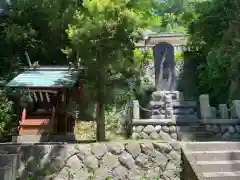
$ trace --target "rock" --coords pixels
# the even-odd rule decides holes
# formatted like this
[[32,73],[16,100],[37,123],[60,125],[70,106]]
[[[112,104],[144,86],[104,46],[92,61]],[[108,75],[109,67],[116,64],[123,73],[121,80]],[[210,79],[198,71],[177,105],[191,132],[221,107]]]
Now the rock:
[[135,161],[136,164],[141,167],[146,167],[146,165],[148,161],[148,156],[144,154],[142,154],[142,153],[138,155]]
[[169,133],[169,129],[170,130],[168,126],[162,126],[162,131],[166,133]]
[[124,150],[124,146],[122,144],[118,143],[111,143],[107,144],[107,145],[109,152],[110,152],[115,155],[120,155]]
[[65,163],[63,159],[59,156],[60,157],[53,158],[51,162],[52,169],[53,167],[56,171],[62,169],[64,167]]
[[167,143],[162,143],[158,142],[160,143],[153,143],[154,148],[158,151],[162,153],[166,153],[166,154],[170,152],[172,149],[172,147]]
[[232,134],[233,134],[237,131],[236,130],[233,126],[229,126],[228,129],[228,131]]
[[226,131],[222,136],[223,139],[227,139],[231,137],[232,134],[228,131]]
[[137,127],[133,126],[132,131],[134,134],[136,132],[136,128]]
[[171,133],[170,135],[172,139],[177,140],[178,138],[178,137],[177,133]]
[[140,143],[141,151],[141,152],[147,155],[150,155],[154,153],[155,151],[154,147],[153,147],[152,143],[142,143],[141,145]]
[[148,134],[147,134],[143,132],[140,133],[140,138],[143,139],[149,139],[149,138]]
[[152,168],[148,170],[146,175],[145,176],[146,179],[152,179],[150,180],[157,179],[160,177],[159,169],[157,168]]
[[[176,176],[177,172],[174,170],[167,170],[163,172],[163,176],[165,180],[175,180],[175,179],[177,175]],[[179,180],[181,178],[177,179]]]
[[68,179],[69,173],[69,171],[67,167],[64,167],[58,174],[56,178],[55,179],[63,180]]
[[155,140],[159,139],[159,134],[156,132],[152,132],[149,137],[151,138],[149,139]]
[[103,157],[108,151],[108,149],[106,145],[102,143],[98,143],[100,144],[94,144],[91,149],[92,153],[99,159]]
[[156,127],[155,125],[155,132],[159,133],[160,132],[162,128],[161,125],[157,125]]
[[137,133],[141,133],[144,128],[144,126],[136,126],[135,129],[136,134]]
[[[88,171],[87,169],[82,169],[78,171],[77,170],[75,177],[77,177],[73,179],[76,180],[74,179],[84,180],[89,180],[89,178],[91,175]],[[66,179],[63,180],[65,180],[69,178],[69,174]]]
[[67,165],[72,169],[81,169],[83,166],[82,162],[81,162],[77,156],[78,155],[75,155],[71,157],[67,160]]
[[154,163],[158,165],[161,169],[162,170],[164,170],[166,165],[167,165],[168,161],[168,159],[161,153],[157,151],[155,153],[155,158],[153,160]]
[[118,166],[113,170],[113,174],[116,179],[118,180],[122,180],[126,179],[126,178],[128,171],[124,166],[118,165],[120,166]]
[[107,178],[111,178],[111,174],[108,169],[109,168],[106,168],[102,167],[104,168],[99,168],[95,170],[94,175],[94,179],[99,180],[106,180]]
[[135,162],[133,158],[129,153],[125,152],[124,152],[120,155],[119,160],[121,163],[123,165],[129,169],[132,169],[134,167],[135,163]]
[[84,163],[88,168],[93,169],[93,170],[98,168],[98,162],[97,158],[93,155],[89,155],[85,158]]
[[140,139],[140,134],[138,133],[132,133],[132,139],[136,140]]
[[172,140],[171,136],[169,134],[162,131],[159,133],[159,140],[166,142],[168,142]]
[[143,133],[144,132],[149,135],[150,134],[155,131],[155,129],[153,125],[148,125],[143,129]]
[[240,134],[240,125],[236,125],[235,128],[238,134],[239,132]]
[[84,160],[87,155],[91,154],[91,150],[90,145],[79,145],[75,148],[78,149],[78,154],[77,155],[79,159]]
[[178,141],[174,141],[174,140],[170,142],[170,146],[171,145],[173,150],[180,152],[181,152],[181,145]]
[[181,160],[181,154],[178,152],[174,150],[172,150],[167,156],[169,160],[172,160],[176,162],[180,162]]
[[128,174],[127,175],[127,179],[130,180],[141,180],[143,177],[145,172],[144,171],[144,170],[136,168],[135,168],[131,170],[130,170]]
[[212,126],[208,124],[206,126],[206,130],[210,132],[212,132]]
[[140,144],[139,143],[135,143],[134,142],[126,144],[125,148],[127,152],[131,154],[134,159],[139,155],[141,151]]
[[221,125],[220,128],[222,133],[223,133],[228,130],[228,126],[226,125]]
[[212,125],[212,132],[217,133],[219,133],[221,130],[220,126],[216,124]]
[[118,156],[110,154],[108,154],[108,155],[104,157],[103,162],[103,166],[105,166],[109,169],[111,170],[118,166],[120,163],[119,164]]
[[175,133],[176,131],[176,126],[170,126],[169,129],[169,133]]
[[177,168],[176,164],[175,164],[172,162],[174,161],[169,161],[166,167],[165,171],[171,170],[175,170],[176,172]]

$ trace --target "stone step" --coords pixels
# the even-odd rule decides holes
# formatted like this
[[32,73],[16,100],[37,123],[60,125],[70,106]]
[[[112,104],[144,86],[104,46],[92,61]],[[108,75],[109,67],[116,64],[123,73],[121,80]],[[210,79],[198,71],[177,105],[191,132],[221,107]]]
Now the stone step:
[[207,132],[206,129],[205,125],[185,125],[183,126],[177,126],[177,131],[180,132]]
[[[197,120],[199,119],[195,116],[197,115],[173,115],[172,119],[177,119],[175,120],[182,121],[180,120],[187,121],[185,120],[192,121]],[[151,114],[150,119],[165,119],[165,115],[152,115]]]
[[192,151],[216,151],[220,150],[227,151],[236,150],[240,150],[240,142],[197,142],[199,143],[194,142],[191,142],[183,144],[185,148],[186,149]]
[[223,161],[236,160],[240,160],[240,150],[223,151],[220,149],[217,151],[191,151],[185,152],[187,155],[192,157],[198,161]]
[[[173,100],[172,103],[174,108],[196,108],[196,101],[179,101]],[[165,105],[164,104],[164,102],[162,101],[150,101],[149,104],[150,107],[161,106]]]
[[178,132],[178,136],[180,140],[185,141],[203,141],[208,138],[212,136],[213,136],[213,134],[209,132]]
[[[178,109],[173,109],[173,114],[176,115],[196,115],[196,112],[192,109],[194,108],[176,108]],[[152,115],[157,115],[160,113],[158,111],[154,111],[153,110]],[[165,111],[162,111],[164,112],[160,112],[164,114]],[[154,109],[153,107],[152,109]]]
[[156,91],[152,93],[152,99],[155,100],[159,100],[157,101],[161,100],[162,96],[162,94],[165,94],[172,95],[172,98],[175,99],[179,100],[183,100],[183,96],[181,92],[177,91]]
[[209,172],[203,173],[203,175],[206,179],[207,180],[239,180],[240,178],[240,171],[235,171],[237,172]]
[[200,170],[200,171],[205,172],[229,172],[240,171],[240,160],[232,160],[228,161],[197,161],[197,163],[196,163]]

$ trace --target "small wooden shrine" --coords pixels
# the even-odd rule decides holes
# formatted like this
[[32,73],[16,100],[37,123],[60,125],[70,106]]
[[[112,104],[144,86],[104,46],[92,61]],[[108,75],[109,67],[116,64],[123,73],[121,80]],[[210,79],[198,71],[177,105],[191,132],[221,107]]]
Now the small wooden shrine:
[[21,110],[22,113],[18,129],[19,136],[28,135],[47,135],[64,134],[73,133],[74,129],[75,119],[76,118],[69,113],[69,106],[72,101],[77,101],[81,99],[83,93],[82,88],[83,88],[80,79],[81,74],[81,70],[77,69],[69,69],[69,67],[58,67],[54,66],[50,67],[44,67],[30,68],[25,71],[21,73],[8,83],[6,86],[12,88],[25,90],[26,93],[27,91],[28,101],[26,101],[26,98],[20,98]]

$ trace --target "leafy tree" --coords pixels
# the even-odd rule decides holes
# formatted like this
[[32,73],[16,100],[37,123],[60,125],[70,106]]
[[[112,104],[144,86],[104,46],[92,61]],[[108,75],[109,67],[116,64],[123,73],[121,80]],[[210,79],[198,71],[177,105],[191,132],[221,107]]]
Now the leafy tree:
[[86,78],[88,91],[97,103],[96,113],[97,129],[96,133],[98,142],[105,139],[105,122],[104,111],[106,104],[108,104],[115,86],[116,80],[131,72],[133,68],[134,62],[132,58],[135,41],[139,39],[140,35],[140,28],[143,24],[141,22],[142,14],[134,8],[133,4],[130,4],[123,0],[83,0],[83,7],[81,10],[77,10],[74,16],[74,22],[69,27],[67,31],[71,44],[65,52],[69,55],[76,54],[72,57],[78,57],[72,60],[76,62],[79,58],[81,59],[80,63],[87,68]]

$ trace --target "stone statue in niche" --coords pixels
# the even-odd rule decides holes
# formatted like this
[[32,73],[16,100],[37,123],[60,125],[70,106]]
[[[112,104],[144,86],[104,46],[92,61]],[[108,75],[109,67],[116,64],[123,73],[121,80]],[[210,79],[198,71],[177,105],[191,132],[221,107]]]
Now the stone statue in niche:
[[174,52],[174,48],[171,44],[164,42],[160,42],[153,47],[153,52],[155,67],[155,86],[157,90],[172,91],[176,89],[176,76],[175,67]]

